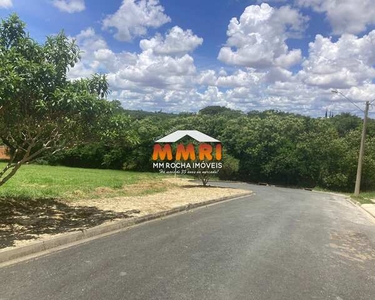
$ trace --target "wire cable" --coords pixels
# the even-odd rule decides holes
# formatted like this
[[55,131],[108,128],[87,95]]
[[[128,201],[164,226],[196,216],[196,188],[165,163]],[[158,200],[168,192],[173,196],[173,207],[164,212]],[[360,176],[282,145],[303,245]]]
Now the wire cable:
[[364,112],[364,110],[362,109],[351,100],[346,96],[344,94],[337,90],[332,90],[331,92],[336,94],[340,94],[342,96],[352,104],[357,107],[360,111]]

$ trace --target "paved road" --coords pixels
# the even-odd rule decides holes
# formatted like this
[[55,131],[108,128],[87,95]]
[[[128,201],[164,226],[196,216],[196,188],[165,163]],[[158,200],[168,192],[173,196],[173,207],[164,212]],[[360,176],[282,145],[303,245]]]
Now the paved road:
[[92,241],[39,258],[0,269],[0,299],[130,299],[199,299],[227,300],[234,299],[294,300],[317,299],[350,300],[375,299],[375,223],[359,209],[341,197],[320,193],[272,187],[264,187],[239,184],[235,186],[254,190],[257,195],[215,205],[165,219],[143,224],[123,232]]

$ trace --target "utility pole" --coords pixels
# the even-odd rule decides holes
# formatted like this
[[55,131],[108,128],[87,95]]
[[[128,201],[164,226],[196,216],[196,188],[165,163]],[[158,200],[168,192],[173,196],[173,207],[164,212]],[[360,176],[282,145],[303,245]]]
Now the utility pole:
[[358,163],[356,179],[354,195],[359,196],[360,191],[361,179],[362,171],[363,159],[365,148],[365,144],[366,134],[367,124],[368,114],[370,103],[369,101],[366,101],[366,105],[364,118],[363,125],[361,140],[359,156]]
[[[362,132],[360,148],[358,162],[356,180],[354,194],[355,196],[359,196],[360,192],[361,180],[362,170],[363,160],[365,149],[365,143],[366,135],[367,123],[369,108],[371,103],[375,101],[375,99],[372,101],[366,101],[366,105],[364,113],[364,118]],[[331,90],[332,93],[339,94],[363,112],[363,110],[338,90]]]

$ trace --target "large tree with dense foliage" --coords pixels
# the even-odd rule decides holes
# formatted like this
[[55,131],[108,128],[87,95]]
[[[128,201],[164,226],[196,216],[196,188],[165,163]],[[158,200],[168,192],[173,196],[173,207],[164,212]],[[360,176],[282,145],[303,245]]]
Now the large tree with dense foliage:
[[76,44],[62,32],[56,35],[48,37],[45,43],[41,44],[32,39],[25,30],[25,24],[15,15],[11,15],[7,20],[3,20],[0,26],[0,140],[9,147],[11,159],[4,169],[0,173],[0,186],[12,177],[22,165],[42,155],[71,147],[91,138],[100,131],[100,119],[106,119],[111,110],[109,103],[103,99],[108,94],[108,86],[105,76],[95,75],[91,78],[72,81],[67,80],[67,71],[78,62],[80,51]]

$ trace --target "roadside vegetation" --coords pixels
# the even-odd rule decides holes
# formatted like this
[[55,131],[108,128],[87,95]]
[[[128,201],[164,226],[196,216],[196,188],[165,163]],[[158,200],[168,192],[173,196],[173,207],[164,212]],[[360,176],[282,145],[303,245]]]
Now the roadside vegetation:
[[375,192],[363,192],[358,196],[351,195],[351,198],[357,201],[362,204],[375,204]]
[[[315,187],[344,192],[351,192],[354,188],[362,124],[360,117],[347,114],[316,118],[277,111],[252,111],[247,113],[220,107],[208,107],[195,114],[176,114],[132,112],[119,108],[118,113],[129,116],[134,127],[128,129],[140,141],[134,146],[129,145],[122,148],[114,148],[100,142],[79,146],[46,159],[43,163],[81,167],[109,168],[139,171],[152,171],[151,153],[154,139],[173,130],[184,129],[197,129],[222,141],[224,151],[223,162],[225,170],[218,174],[221,179],[238,180],[252,182],[263,182],[288,186]],[[362,181],[362,190],[375,190],[375,121],[371,119],[369,121]]]
[[[160,192],[167,188],[160,184],[162,179],[167,177],[154,173],[127,172],[118,170],[105,170],[47,166],[37,165],[24,165],[16,176],[0,189],[0,198],[27,199],[60,199],[74,201],[74,200],[98,198],[122,196],[124,197],[145,195]],[[5,165],[2,162],[0,166]]]
[[74,80],[68,80],[68,72],[80,59],[80,50],[73,40],[66,36],[63,31],[56,35],[51,36],[42,44],[31,38],[26,30],[26,24],[21,21],[17,15],[14,14],[0,24],[0,140],[8,147],[10,158],[0,171],[0,187],[9,181],[23,165],[37,158],[47,154],[52,155],[60,151],[72,148],[79,144],[90,143],[100,141],[106,143],[117,141],[111,147],[120,146],[124,143],[130,145],[136,141],[121,131],[129,124],[126,116],[116,115],[112,112],[117,109],[118,103],[113,103],[105,99],[109,92],[109,86],[105,75],[95,73],[91,77]]
[[[338,191],[351,192],[354,187],[362,123],[360,118],[347,113],[334,116],[330,111],[317,118],[271,110],[260,112],[256,111],[244,112],[217,106],[206,107],[195,113],[172,114],[163,112],[128,111],[119,101],[106,99],[111,92],[105,75],[97,74],[78,80],[68,80],[69,70],[80,60],[80,51],[74,42],[62,33],[49,37],[43,45],[29,37],[25,25],[16,15],[12,15],[0,25],[0,69],[1,73],[0,98],[0,141],[8,147],[11,159],[0,173],[0,186],[8,182],[25,163],[34,162],[38,164],[87,168],[150,172],[152,168],[151,154],[155,139],[177,130],[199,130],[221,141],[223,146],[223,169],[218,176],[223,179],[259,182],[291,186],[316,187]],[[375,120],[369,119],[362,179],[362,190],[375,190]],[[72,185],[59,192],[47,188],[40,195],[59,196],[69,190],[79,190],[77,186]],[[0,192],[4,195],[11,195],[11,190],[21,190],[16,181]],[[120,185],[115,179],[111,185]],[[92,188],[83,184],[83,190]]]
[[[167,181],[165,176],[152,172],[152,151],[155,140],[176,130],[198,130],[221,141],[223,148],[223,168],[217,176],[221,179],[325,189],[351,193],[355,182],[362,123],[361,118],[348,114],[335,115],[329,111],[316,118],[273,110],[244,112],[218,106],[209,106],[196,113],[178,113],[133,111],[125,109],[126,103],[106,99],[110,94],[110,87],[105,74],[97,74],[77,80],[69,80],[69,71],[80,59],[80,50],[74,42],[62,32],[47,38],[43,44],[29,37],[26,26],[16,14],[0,23],[0,145],[5,146],[10,159],[0,164],[0,248],[15,246],[17,242],[90,227],[109,221],[173,208],[177,206],[225,196],[231,196],[245,192],[237,189],[212,188],[208,189],[186,181]],[[375,120],[369,119],[362,179],[362,190],[375,191]],[[363,203],[369,203],[375,193],[364,193],[357,199]],[[205,184],[206,178],[201,178]]]

